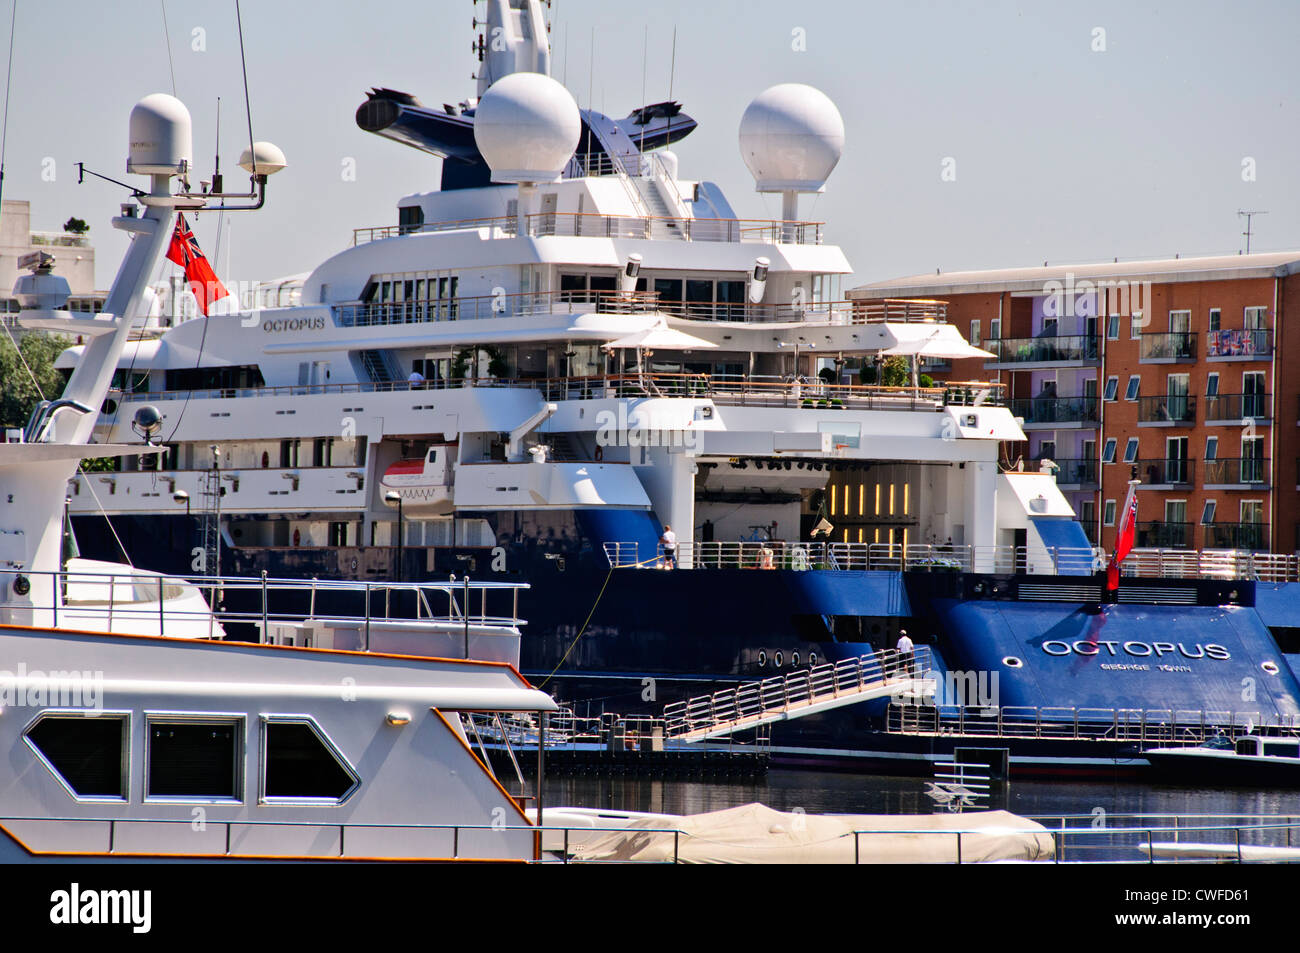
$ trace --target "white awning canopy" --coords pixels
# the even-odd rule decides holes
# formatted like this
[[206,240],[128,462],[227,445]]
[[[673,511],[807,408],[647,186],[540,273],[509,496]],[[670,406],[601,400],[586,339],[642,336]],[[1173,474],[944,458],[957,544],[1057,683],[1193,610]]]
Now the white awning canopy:
[[881,354],[950,359],[975,358],[993,359],[995,355],[988,351],[970,344],[963,338],[955,326],[948,324],[899,324],[889,323],[884,326],[887,338],[892,338],[894,343],[881,347]]
[[689,350],[717,348],[717,344],[671,328],[663,323],[631,333],[607,342],[603,347],[610,350],[624,348],[644,348],[668,350]]

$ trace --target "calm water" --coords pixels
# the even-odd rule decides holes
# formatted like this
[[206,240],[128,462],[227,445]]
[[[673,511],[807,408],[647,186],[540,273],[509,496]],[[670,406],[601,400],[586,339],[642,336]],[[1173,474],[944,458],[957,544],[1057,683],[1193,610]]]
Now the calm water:
[[[702,813],[757,802],[785,812],[798,808],[807,813],[933,813],[933,802],[925,793],[927,780],[774,769],[764,779],[739,781],[703,781],[630,778],[555,778],[547,782],[546,804],[552,805],[678,814]],[[1011,781],[1003,799],[992,805],[1025,815],[1093,814],[1099,807],[1107,813],[1159,813],[1300,815],[1300,790],[1207,789],[1100,781],[1039,781]]]

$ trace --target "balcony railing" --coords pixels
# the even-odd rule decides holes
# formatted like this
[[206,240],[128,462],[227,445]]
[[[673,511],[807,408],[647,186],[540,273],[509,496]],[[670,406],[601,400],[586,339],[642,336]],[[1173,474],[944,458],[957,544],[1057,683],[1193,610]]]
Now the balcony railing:
[[1034,338],[1006,338],[985,340],[983,347],[996,355],[993,363],[1053,363],[1090,361],[1097,360],[1099,356],[1098,337],[1086,336],[1045,336]]
[[1223,421],[1235,424],[1250,420],[1272,419],[1272,394],[1222,394],[1205,397],[1205,418],[1207,422],[1216,421]]
[[1180,486],[1194,484],[1195,460],[1183,458],[1154,458],[1134,460],[1139,478],[1144,482],[1140,487],[1166,485]]
[[1160,395],[1162,396],[1138,397],[1138,418],[1140,422],[1150,422],[1172,424],[1191,424],[1195,422],[1196,414],[1196,397],[1191,395]]
[[1057,465],[1056,480],[1059,486],[1085,486],[1098,484],[1098,467],[1097,460],[1092,458],[1053,458],[1053,462]]
[[[822,222],[803,221],[749,220],[606,215],[597,213],[541,213],[527,216],[524,228],[529,237],[587,237],[659,240],[664,239],[727,243],[784,243],[822,245]],[[519,232],[518,220],[511,216],[445,222],[432,222],[421,225],[395,225],[354,229],[353,245],[419,233],[477,230],[487,238],[512,238]]]
[[397,325],[554,314],[583,314],[595,312],[623,314],[662,313],[672,317],[691,320],[748,323],[797,322],[843,325],[890,322],[946,324],[946,303],[941,301],[892,299],[868,302],[855,301],[813,302],[801,305],[736,302],[689,302],[665,298],[653,291],[626,292],[573,290],[554,292],[533,292],[497,295],[448,297],[436,299],[380,302],[345,302],[332,306],[341,327]]
[[1203,481],[1206,485],[1261,485],[1269,482],[1269,458],[1247,457],[1245,458],[1223,458],[1205,461]]
[[1226,549],[1256,551],[1267,551],[1269,547],[1269,525],[1265,523],[1242,522],[1240,523],[1209,523],[1203,525],[1203,547],[1207,549]]
[[1207,358],[1247,360],[1267,359],[1272,355],[1273,349],[1272,331],[1264,329],[1222,329],[1220,330],[1207,332]]
[[1181,549],[1190,548],[1193,534],[1193,524],[1186,522],[1149,521],[1151,522],[1138,522],[1136,535],[1137,539],[1136,545],[1140,548],[1176,548]]
[[1098,399],[1094,397],[1046,397],[1044,398],[1017,398],[1009,401],[1009,406],[1013,415],[1024,418],[1025,424],[1072,423],[1097,423],[1099,419],[1098,410]]
[[1139,355],[1141,361],[1162,361],[1166,362],[1187,361],[1196,361],[1196,336],[1189,332],[1170,332],[1168,333],[1143,333],[1141,337]]

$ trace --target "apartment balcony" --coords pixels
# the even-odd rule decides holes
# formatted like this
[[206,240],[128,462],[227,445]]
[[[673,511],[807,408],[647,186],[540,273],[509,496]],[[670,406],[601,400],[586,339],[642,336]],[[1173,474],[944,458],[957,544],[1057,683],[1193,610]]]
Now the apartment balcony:
[[1216,522],[1203,525],[1203,549],[1227,549],[1253,551],[1268,551],[1270,547],[1269,523],[1222,523]]
[[1098,463],[1096,459],[1072,458],[1053,458],[1053,462],[1057,465],[1056,481],[1061,489],[1095,490],[1099,487],[1098,470]]
[[1014,416],[1023,418],[1025,429],[1067,429],[1096,428],[1099,424],[1099,403],[1097,397],[1041,397],[1037,398],[1013,398],[1008,401],[1008,406]]
[[987,368],[1004,367],[1018,369],[1029,369],[1037,367],[1096,366],[1099,361],[1099,337],[1095,336],[1042,336],[1035,338],[1006,338],[986,340],[983,346],[995,355],[994,359],[986,363]]
[[1192,549],[1193,524],[1186,522],[1149,521],[1151,522],[1138,522],[1136,530],[1136,547],[1141,548]]
[[1272,420],[1272,395],[1264,394],[1222,394],[1205,397],[1205,421],[1207,425],[1232,426],[1240,426],[1247,422],[1266,423]]
[[1271,358],[1273,351],[1273,336],[1271,330],[1257,329],[1241,329],[1221,330],[1207,332],[1206,357],[1208,361],[1240,361],[1267,360]]
[[1142,481],[1138,489],[1174,489],[1194,485],[1195,469],[1195,460],[1182,458],[1156,458],[1134,460],[1138,476]]
[[1249,457],[1247,458],[1222,458],[1204,461],[1203,481],[1204,489],[1267,488],[1270,482],[1270,463],[1269,458]]
[[1171,332],[1169,333],[1143,333],[1140,340],[1139,357],[1140,363],[1168,363],[1195,362],[1197,358],[1197,343],[1196,336],[1189,332]]
[[1163,395],[1159,396],[1138,398],[1138,415],[1139,425],[1154,426],[1193,426],[1196,418],[1196,397],[1191,395]]

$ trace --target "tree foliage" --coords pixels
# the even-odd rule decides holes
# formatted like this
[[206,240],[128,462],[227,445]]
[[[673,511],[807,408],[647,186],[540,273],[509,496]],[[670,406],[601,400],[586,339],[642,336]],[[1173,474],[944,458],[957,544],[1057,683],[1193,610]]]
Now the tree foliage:
[[16,350],[8,335],[0,336],[0,426],[11,428],[24,426],[41,397],[51,400],[57,399],[64,387],[64,377],[54,366],[54,360],[69,345],[65,339],[38,333],[24,335]]
[[65,232],[81,235],[89,231],[89,225],[83,220],[75,216],[70,218],[62,225]]

